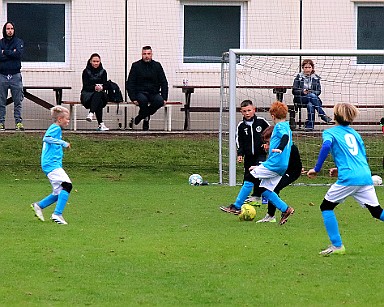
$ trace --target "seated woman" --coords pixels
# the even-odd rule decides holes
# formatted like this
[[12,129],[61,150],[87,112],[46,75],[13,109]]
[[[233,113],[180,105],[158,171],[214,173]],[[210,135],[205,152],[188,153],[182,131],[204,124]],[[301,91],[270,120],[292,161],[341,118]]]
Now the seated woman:
[[321,90],[320,77],[315,74],[314,65],[313,61],[309,59],[302,60],[302,72],[299,73],[294,80],[292,92],[294,96],[294,104],[303,104],[307,106],[308,118],[305,125],[306,130],[314,130],[315,114],[316,109],[321,119],[328,124],[331,122],[331,118],[327,116],[322,107],[322,102],[319,97]]
[[100,57],[97,53],[93,53],[87,63],[86,68],[83,70],[82,77],[83,86],[81,92],[80,100],[83,105],[86,109],[90,109],[89,113],[86,119],[88,122],[92,122],[95,115],[98,123],[97,130],[102,131],[106,131],[110,130],[105,125],[103,121],[103,109],[106,105],[108,101],[107,95],[105,91],[108,89],[107,76],[107,71],[103,68]]

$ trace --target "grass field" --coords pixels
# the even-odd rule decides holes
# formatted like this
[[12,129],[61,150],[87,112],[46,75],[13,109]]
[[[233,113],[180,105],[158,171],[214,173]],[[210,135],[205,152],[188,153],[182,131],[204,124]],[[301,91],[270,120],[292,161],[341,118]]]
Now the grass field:
[[[0,255],[0,305],[5,306],[154,306],[198,306],[202,305],[233,306],[382,306],[382,266],[384,259],[384,224],[371,218],[367,210],[363,210],[351,198],[336,209],[342,236],[348,253],[344,256],[322,257],[317,253],[328,245],[328,239],[323,226],[319,206],[328,187],[293,186],[281,191],[282,198],[295,208],[296,212],[285,226],[238,221],[237,217],[220,211],[217,206],[232,203],[240,187],[213,185],[194,187],[187,184],[189,174],[199,171],[209,182],[216,178],[216,140],[212,138],[131,138],[109,139],[68,135],[74,148],[66,153],[64,166],[73,181],[74,188],[64,214],[69,225],[61,226],[48,221],[43,223],[34,218],[29,205],[50,193],[50,186],[39,166],[41,135],[1,135],[0,195],[1,199],[0,214],[2,251]],[[384,204],[384,187],[377,187],[377,195]],[[46,208],[44,212],[47,221],[54,208]],[[259,208],[257,218],[265,216],[265,208]]]

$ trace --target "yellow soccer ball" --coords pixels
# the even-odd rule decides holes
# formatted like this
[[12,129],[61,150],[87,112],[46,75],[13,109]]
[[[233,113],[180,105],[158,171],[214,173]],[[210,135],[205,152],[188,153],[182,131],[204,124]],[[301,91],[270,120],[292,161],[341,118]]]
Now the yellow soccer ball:
[[241,212],[239,215],[240,222],[241,221],[253,221],[256,216],[256,211],[255,207],[249,204],[243,204],[241,208]]

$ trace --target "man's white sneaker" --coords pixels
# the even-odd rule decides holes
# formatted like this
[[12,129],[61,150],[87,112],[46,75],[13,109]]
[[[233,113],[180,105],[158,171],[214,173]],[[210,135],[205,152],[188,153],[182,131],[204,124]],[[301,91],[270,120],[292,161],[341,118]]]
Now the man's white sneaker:
[[97,129],[99,131],[109,131],[109,128],[105,126],[105,125],[102,121],[102,124],[101,122]]
[[94,113],[93,112],[89,112],[89,113],[86,118],[86,121],[90,122],[94,121],[93,120]]
[[60,215],[52,214],[51,219],[53,221],[57,223],[57,224],[66,225],[68,224],[64,219],[62,215]]
[[44,221],[45,221],[42,211],[42,210],[38,204],[39,203],[33,203],[32,205],[31,203],[31,208],[34,210],[35,214],[35,215],[39,220]]
[[260,223],[267,222],[275,223],[276,221],[276,220],[275,216],[270,216],[269,214],[265,214],[267,215],[262,219],[257,221],[256,223]]
[[342,245],[339,247],[333,246],[335,245],[330,245],[328,248],[320,252],[319,254],[324,256],[328,256],[332,254],[342,255],[345,254],[345,250],[346,252],[344,245]]

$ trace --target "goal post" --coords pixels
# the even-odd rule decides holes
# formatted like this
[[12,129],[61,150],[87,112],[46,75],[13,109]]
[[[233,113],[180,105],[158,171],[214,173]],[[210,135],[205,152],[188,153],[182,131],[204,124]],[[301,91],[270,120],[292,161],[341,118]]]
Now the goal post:
[[[323,104],[329,108],[337,102],[350,102],[364,109],[364,120],[357,130],[367,131],[372,130],[375,136],[375,127],[364,126],[364,122],[369,123],[376,122],[376,117],[384,117],[384,64],[369,64],[369,58],[378,57],[384,59],[384,50],[311,50],[299,49],[295,50],[287,49],[230,49],[227,56],[223,57],[221,80],[221,108],[220,131],[220,146],[225,147],[220,149],[220,177],[221,183],[228,183],[231,187],[237,184],[237,178],[236,145],[235,138],[237,122],[242,118],[235,110],[243,99],[250,99],[254,101],[256,107],[268,107],[275,99],[271,90],[255,89],[255,85],[264,86],[292,85],[296,75],[300,70],[300,63],[302,58],[309,58],[314,61],[316,74],[321,75]],[[305,139],[311,137],[321,137],[321,132],[329,126],[320,123],[314,133],[306,135],[303,130],[294,137]],[[288,105],[293,105],[290,90],[289,89],[282,100]],[[314,143],[312,148],[309,152],[313,151],[313,160],[318,149]],[[271,123],[268,113],[262,115]],[[372,106],[380,108],[371,111]],[[308,158],[307,164],[313,163]],[[380,151],[380,141],[377,149]],[[326,112],[332,112],[330,108]],[[381,133],[377,128],[377,134]]]

